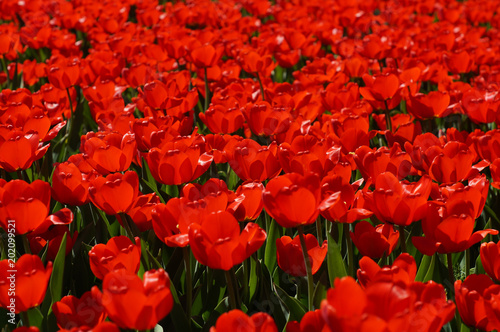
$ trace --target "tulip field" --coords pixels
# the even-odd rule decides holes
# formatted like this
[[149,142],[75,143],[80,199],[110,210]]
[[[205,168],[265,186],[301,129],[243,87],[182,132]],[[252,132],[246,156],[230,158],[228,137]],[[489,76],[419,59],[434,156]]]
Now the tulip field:
[[463,332],[500,330],[500,103],[500,2],[492,0],[177,0],[0,0],[0,331],[5,332],[114,332],[118,331],[239,332]]

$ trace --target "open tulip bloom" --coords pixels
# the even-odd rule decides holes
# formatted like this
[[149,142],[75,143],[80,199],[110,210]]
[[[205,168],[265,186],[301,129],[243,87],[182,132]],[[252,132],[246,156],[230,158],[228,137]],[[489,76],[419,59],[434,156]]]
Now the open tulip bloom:
[[389,332],[500,331],[500,223],[500,1],[491,0],[373,1],[203,0],[1,1],[0,6],[0,330],[33,332],[206,331],[304,332],[371,331]]

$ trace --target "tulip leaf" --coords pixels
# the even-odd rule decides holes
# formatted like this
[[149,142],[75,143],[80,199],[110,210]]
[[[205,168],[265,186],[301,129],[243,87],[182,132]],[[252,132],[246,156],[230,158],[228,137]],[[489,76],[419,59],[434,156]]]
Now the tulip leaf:
[[[271,218],[267,237],[264,258],[264,262],[267,267],[269,271],[273,270],[276,264],[277,255],[276,250],[276,239],[279,238],[279,232],[278,228],[279,226],[275,220]],[[268,218],[267,213],[265,218]]]
[[320,307],[322,300],[326,298],[327,291],[328,287],[329,286],[324,283],[328,282],[327,279],[326,271],[324,269],[321,275],[320,280],[317,284],[315,288],[313,297],[314,301],[313,301],[315,308],[320,308]]
[[290,314],[288,321],[295,320],[299,322],[306,313],[306,309],[298,299],[289,295],[281,288],[276,284],[274,285],[276,293],[285,306],[287,307]]
[[415,280],[418,281],[422,282],[426,282],[433,279],[434,272],[436,264],[436,255],[429,256],[425,255],[424,256],[419,267]]
[[486,274],[486,273],[482,264],[481,257],[479,254],[476,259],[475,265],[475,269],[474,273],[477,274]]
[[29,324],[32,326],[42,326],[43,321],[44,317],[42,313],[38,307],[35,307],[27,310],[26,315],[27,315],[29,320]]
[[328,252],[327,257],[328,273],[330,285],[333,285],[334,280],[337,278],[341,278],[347,276],[347,272],[346,267],[341,254],[339,245],[335,241],[329,232],[327,232],[328,242]]
[[182,306],[180,303],[173,281],[170,285],[171,292],[174,300],[174,304],[172,309],[169,315],[171,318],[176,331],[191,331],[190,323]]
[[62,296],[63,280],[65,263],[66,251],[67,233],[65,233],[61,242],[58,252],[54,261],[52,273],[51,278],[49,284],[51,297],[52,299],[52,303],[54,303],[61,300]]
[[229,190],[235,190],[237,185],[240,180],[238,176],[236,174],[231,168],[228,173],[229,175],[227,183],[227,186]]

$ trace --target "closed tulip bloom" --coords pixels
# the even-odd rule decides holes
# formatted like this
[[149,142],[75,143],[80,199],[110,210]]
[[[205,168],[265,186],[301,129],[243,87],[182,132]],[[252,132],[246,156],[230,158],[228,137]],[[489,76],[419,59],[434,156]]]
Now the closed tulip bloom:
[[422,219],[425,215],[427,208],[427,201],[431,191],[431,179],[427,176],[423,176],[417,183],[410,183],[406,181],[399,181],[396,176],[389,172],[385,172],[378,175],[375,181],[375,189],[371,195],[365,195],[366,202],[368,203],[368,209],[373,211],[379,220],[385,222],[403,226],[407,226],[414,222]]
[[266,313],[260,312],[249,316],[240,310],[236,309],[223,314],[218,318],[215,326],[211,327],[210,332],[233,332],[237,331],[254,332],[277,332],[278,330],[272,317]]
[[236,191],[237,196],[235,200],[232,204],[228,206],[228,210],[233,214],[238,221],[253,220],[257,219],[261,212],[264,206],[262,199],[262,194],[264,190],[264,186],[259,182],[253,182],[247,181],[238,187]]
[[52,60],[51,58],[52,62],[47,69],[47,74],[49,82],[53,85],[59,89],[66,89],[76,84],[80,77],[80,63],[78,58],[69,59],[63,58],[56,58]]
[[500,285],[496,285],[489,277],[483,274],[471,274],[464,281],[460,280],[455,281],[454,287],[455,293],[455,299],[458,311],[462,320],[466,325],[483,330],[491,330],[489,327],[490,319],[487,314],[486,307],[488,304],[487,299],[491,294],[500,295]]
[[110,272],[104,277],[102,289],[102,303],[110,319],[120,327],[126,329],[133,329],[142,330],[153,329],[161,319],[163,319],[171,310],[173,306],[173,297],[170,290],[170,280],[168,274],[162,269],[152,270],[145,272],[142,280],[135,274],[131,274],[123,269]]
[[407,108],[408,112],[415,116],[418,120],[431,119],[436,117],[440,118],[448,115],[453,109],[448,109],[450,102],[450,97],[447,92],[439,91],[432,91],[427,94],[423,94],[419,93],[414,96],[410,95],[407,101]]
[[268,214],[278,222],[282,227],[295,227],[314,223],[319,214],[319,208],[321,201],[321,193],[319,177],[313,173],[308,174],[304,176],[296,173],[290,173],[278,177],[269,181],[263,194],[264,206]]
[[132,171],[128,171],[123,174],[119,173],[114,173],[104,177],[98,177],[91,182],[89,189],[89,193],[92,203],[109,215],[114,215],[123,212],[128,212],[132,206],[138,195],[139,189],[139,181],[137,173]]
[[128,272],[133,274],[137,273],[140,267],[141,247],[140,239],[136,236],[134,244],[127,236],[114,236],[105,244],[96,244],[89,252],[89,257],[91,270],[97,278],[102,280],[107,273],[119,269],[124,269]]
[[350,236],[354,244],[359,251],[361,255],[370,257],[371,258],[379,258],[390,255],[396,246],[399,239],[399,232],[394,229],[393,225],[389,224],[381,224],[374,227],[368,222],[363,220],[356,224],[354,232],[350,232]]
[[104,320],[106,316],[102,302],[102,294],[95,285],[91,291],[86,292],[79,298],[72,295],[64,296],[61,300],[56,302],[52,305],[52,309],[57,320],[57,325],[62,329],[71,329],[77,327],[81,327],[92,328]]
[[234,266],[241,263],[260,248],[264,243],[266,239],[266,232],[254,223],[248,223],[241,233],[238,221],[228,211],[219,211],[219,212],[208,214],[201,220],[200,224],[196,223],[192,223],[189,228],[189,241],[194,257],[202,264],[214,269],[229,270]]
[[8,227],[8,220],[15,220],[15,232],[19,235],[25,234],[34,230],[42,224],[49,214],[50,202],[50,185],[46,182],[39,180],[34,181],[30,184],[22,180],[12,180],[8,182],[0,178],[0,226],[7,231]]
[[90,182],[86,181],[87,177],[80,170],[76,165],[70,162],[66,162],[62,163],[56,164],[53,174],[52,181],[52,194],[54,199],[61,203],[77,206],[80,206],[89,202],[89,198],[88,191]]
[[398,256],[394,261],[392,265],[381,267],[369,257],[363,257],[359,262],[360,267],[357,272],[358,281],[363,288],[367,287],[372,283],[383,281],[396,282],[402,282],[409,285],[415,281],[417,270],[417,266],[414,258],[410,254],[404,253]]
[[[284,236],[276,240],[277,257],[277,261],[280,268],[287,273],[293,276],[307,276],[306,268],[300,242],[299,235],[292,239],[288,236]],[[305,239],[308,257],[312,268],[312,274],[315,274],[321,266],[326,256],[328,250],[326,239],[320,247],[315,236],[311,234],[306,234]]]
[[497,282],[500,282],[500,243],[489,242],[487,243],[482,243],[480,248],[480,252],[481,262],[485,271],[491,278]]
[[172,141],[167,142],[160,148],[152,148],[147,155],[147,159],[152,175],[158,182],[169,185],[178,185],[192,181],[196,179],[207,171],[213,160],[213,156],[205,152],[204,139],[199,136],[194,137],[180,137]]
[[137,153],[137,146],[134,134],[128,133],[122,136],[120,133],[95,133],[91,132],[81,137],[81,150],[87,162],[97,171],[101,174],[104,175],[114,172],[121,172],[125,171],[129,168],[132,161]]
[[[8,306],[14,302],[15,304],[14,309],[16,313],[24,312],[31,308],[39,306],[43,301],[52,271],[52,262],[47,263],[45,268],[40,258],[36,255],[24,254],[15,263],[15,267],[11,266],[12,262],[8,259],[0,261],[0,306],[9,310]],[[9,291],[10,286],[13,281],[12,276],[14,275],[15,285],[15,294]],[[17,272],[9,272],[13,270]]]
[[4,169],[8,172],[13,172],[19,170],[24,170],[30,167],[34,161],[42,158],[48,149],[49,145],[42,146],[40,143],[40,138],[37,132],[30,131],[26,133],[15,130],[9,130],[4,132],[0,132],[0,167]]
[[[240,179],[247,181],[248,180],[261,182],[276,176],[281,171],[281,167],[278,160],[277,147],[276,143],[272,143],[268,146],[262,146],[254,140],[249,139],[245,139],[241,141],[231,141],[225,148],[227,158],[230,166]],[[229,150],[227,146],[233,144]]]

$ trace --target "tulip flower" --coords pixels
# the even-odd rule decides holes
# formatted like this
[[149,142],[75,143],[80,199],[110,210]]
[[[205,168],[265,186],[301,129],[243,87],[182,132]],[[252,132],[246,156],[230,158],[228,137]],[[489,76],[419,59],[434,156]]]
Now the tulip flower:
[[345,277],[335,280],[334,287],[328,291],[327,298],[321,303],[321,313],[327,327],[332,331],[352,331],[375,330],[384,331],[396,326],[403,331],[433,331],[438,330],[453,318],[455,310],[454,302],[446,300],[446,295],[443,286],[432,281],[425,283],[414,282],[407,284],[399,282],[383,281],[375,282],[369,285],[364,290],[350,277]]
[[[14,263],[7,259],[0,261],[0,307],[5,308],[11,312],[19,313],[24,312],[31,308],[39,306],[43,301],[52,271],[52,262],[48,262],[45,268],[41,260],[38,256],[34,255],[24,254]],[[9,289],[14,282],[15,286],[15,291],[13,295]]]
[[8,182],[0,178],[0,225],[4,230],[8,230],[8,220],[15,220],[15,231],[17,235],[25,234],[34,230],[40,226],[46,219],[50,210],[50,185],[46,182],[40,180],[36,180],[29,184],[21,180],[12,180]]
[[[299,235],[292,239],[288,236],[283,236],[283,237],[276,239],[277,261],[280,268],[287,273],[293,276],[307,276],[304,258],[301,247]],[[326,256],[328,250],[326,239],[320,247],[315,236],[311,234],[306,234],[305,239],[308,257],[311,263],[312,270],[312,274],[315,274],[321,266]]]
[[243,114],[239,108],[231,108],[227,109],[224,105],[211,105],[206,111],[205,113],[200,113],[199,115],[202,122],[206,124],[210,131],[215,134],[229,134],[233,133],[238,130],[242,127],[245,120]]
[[205,217],[198,223],[192,223],[189,228],[189,241],[194,257],[202,264],[214,269],[229,270],[234,266],[241,263],[261,247],[264,243],[266,239],[266,232],[254,223],[249,222],[240,234],[240,227],[236,219],[228,211],[221,211],[203,216]]
[[308,174],[304,176],[296,173],[290,173],[278,177],[269,181],[263,194],[263,200],[266,211],[279,224],[284,227],[295,227],[314,223],[319,214],[319,208],[321,201],[321,197],[319,177],[313,173]]
[[50,83],[56,87],[56,88],[64,90],[76,84],[80,77],[80,71],[79,60],[76,58],[71,59],[59,58],[51,58],[49,65],[47,69],[47,75]]
[[98,172],[103,175],[106,175],[112,172],[122,172],[127,170],[136,154],[137,146],[134,135],[130,133],[123,135],[116,133],[95,133],[91,132],[82,136],[80,150],[81,150],[86,161]]
[[500,243],[489,242],[487,243],[482,243],[480,248],[480,252],[481,262],[486,273],[496,282],[500,282]]
[[394,230],[393,224],[380,224],[375,227],[368,222],[363,220],[358,223],[355,226],[354,232],[350,232],[350,236],[354,244],[359,251],[361,255],[370,257],[371,258],[381,258],[384,256],[389,256],[396,246],[400,235],[398,231]]
[[358,281],[363,288],[367,288],[370,284],[383,281],[395,282],[402,282],[406,284],[410,284],[414,282],[417,271],[417,266],[414,258],[410,255],[406,253],[402,253],[394,260],[393,265],[381,267],[369,257],[363,257],[359,262],[360,267],[357,272]]
[[207,171],[214,157],[204,151],[204,139],[200,136],[194,136],[192,137],[181,137],[177,138],[173,141],[166,142],[161,148],[152,148],[147,155],[147,159],[152,175],[158,182],[170,185],[179,185],[193,180],[197,178]]
[[248,104],[244,110],[244,114],[247,120],[248,125],[250,129],[255,135],[264,136],[276,135],[285,132],[290,127],[291,119],[291,114],[286,108],[275,106],[271,106],[268,102],[260,101],[253,104]]
[[410,95],[407,101],[407,111],[420,120],[445,117],[453,110],[448,108],[450,101],[450,97],[448,93],[440,91],[432,91],[427,94],[417,94],[414,96]]
[[142,280],[136,275],[122,269],[108,273],[104,278],[102,288],[102,303],[110,319],[120,327],[126,329],[135,329],[140,330],[153,329],[159,321],[165,317],[171,310],[174,302],[170,289],[170,280],[168,274],[162,269],[152,270],[145,272]]
[[463,282],[460,280],[455,281],[454,287],[455,293],[455,299],[458,311],[462,320],[466,325],[483,330],[491,331],[490,319],[487,314],[486,306],[490,305],[487,300],[493,294],[497,296],[500,295],[500,285],[496,285],[489,277],[483,274],[471,274]]
[[365,74],[362,77],[366,86],[359,88],[359,93],[374,107],[378,109],[386,109],[385,102],[387,105],[389,110],[394,108],[401,102],[401,91],[399,78],[396,75],[389,73],[372,76]]
[[72,295],[65,296],[59,301],[55,302],[52,306],[52,310],[56,317],[58,326],[62,329],[71,329],[77,327],[81,327],[92,328],[105,320],[106,316],[102,302],[102,294],[95,285],[91,291],[86,292],[79,298]]
[[406,181],[400,182],[391,172],[385,172],[378,175],[375,180],[375,188],[374,193],[366,194],[365,198],[368,205],[368,209],[373,211],[379,220],[385,222],[403,226],[407,226],[416,221],[422,219],[425,215],[427,208],[427,200],[431,191],[431,179],[427,176],[423,176],[417,183],[410,183]]
[[233,216],[239,221],[245,221],[254,220],[258,218],[261,213],[264,206],[262,198],[262,194],[265,189],[261,182],[253,182],[247,181],[238,187],[236,191],[237,196],[234,202],[227,207],[228,211],[232,212]]
[[92,271],[97,278],[102,280],[108,273],[118,269],[123,269],[130,273],[134,274],[137,273],[140,267],[141,249],[140,239],[136,236],[135,241],[135,245],[127,236],[115,236],[108,241],[106,245],[102,244],[95,245],[89,252],[90,267]]
[[272,317],[266,313],[261,312],[254,314],[250,317],[237,308],[221,315],[217,320],[215,326],[210,328],[210,332],[228,332],[237,331],[260,332],[277,332],[278,330]]
[[83,205],[89,202],[90,200],[88,193],[91,179],[95,178],[96,174],[94,173],[86,174],[81,171],[77,165],[68,161],[69,162],[60,163],[56,164],[55,167],[52,178],[52,194],[54,199],[62,203],[77,206]]
[[278,160],[276,143],[272,143],[268,146],[262,146],[254,140],[249,139],[245,139],[239,142],[235,141],[230,142],[225,148],[228,161],[233,171],[237,174],[240,179],[245,180],[257,181],[261,182],[274,177],[282,170]]
[[121,212],[128,212],[131,208],[138,195],[139,187],[139,181],[137,173],[132,171],[128,171],[123,174],[119,173],[114,173],[104,177],[98,177],[91,181],[89,188],[89,195],[92,203],[109,215],[115,215]]
[[33,162],[43,157],[50,145],[43,146],[40,142],[40,138],[37,132],[30,131],[26,133],[16,130],[9,130],[7,131],[0,131],[0,167],[4,169],[8,172],[13,172],[19,170],[24,170],[30,167]]

